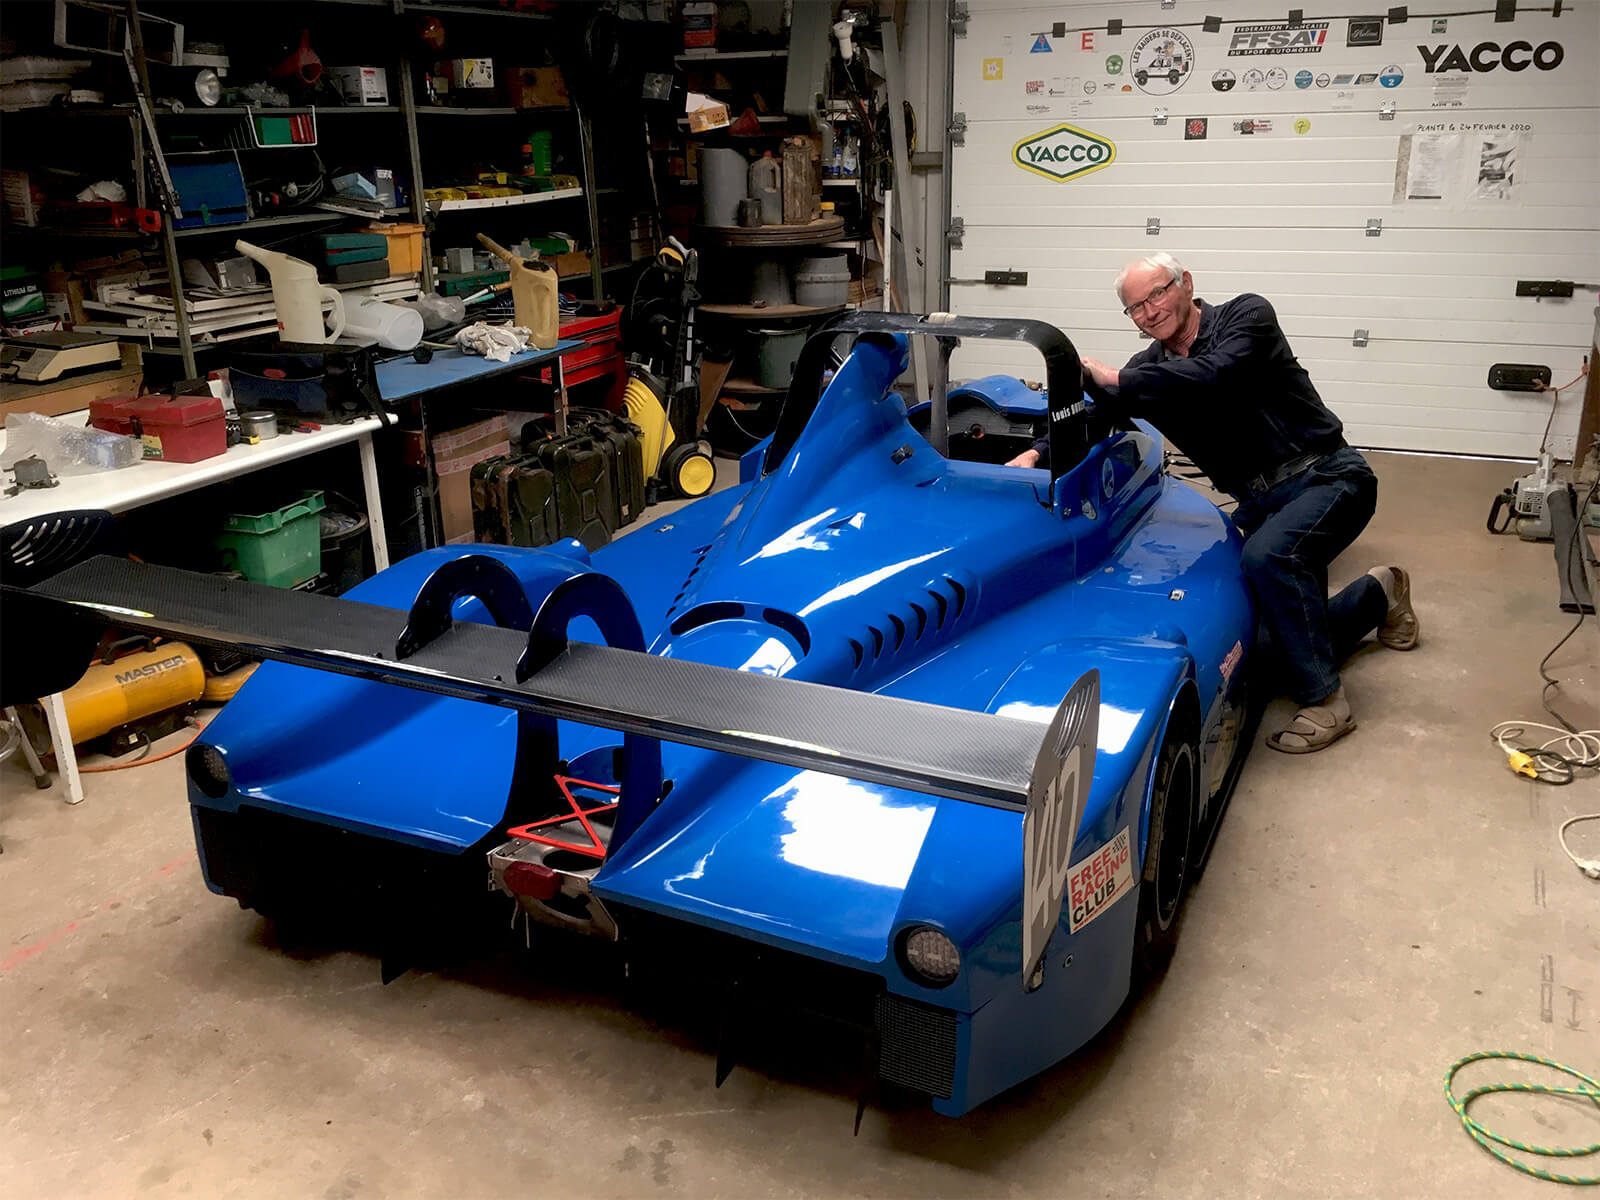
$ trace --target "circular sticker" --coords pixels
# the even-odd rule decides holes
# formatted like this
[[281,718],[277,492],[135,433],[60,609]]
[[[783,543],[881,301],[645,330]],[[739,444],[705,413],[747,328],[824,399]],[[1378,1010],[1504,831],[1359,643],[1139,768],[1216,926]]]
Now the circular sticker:
[[1398,65],[1392,64],[1385,67],[1379,75],[1379,83],[1386,88],[1393,88],[1399,86],[1404,77],[1402,68]]
[[1146,33],[1135,45],[1129,57],[1129,65],[1136,83],[1140,89],[1151,95],[1160,96],[1176,92],[1187,79],[1194,61],[1194,50],[1188,38],[1180,29],[1160,28]]
[[1112,54],[1107,56],[1105,61],[1106,71],[1108,75],[1118,75],[1123,72],[1124,61],[1121,55]]
[[1215,72],[1210,80],[1214,89],[1220,92],[1226,92],[1233,89],[1237,79],[1231,70],[1222,69]]
[[1307,89],[1312,86],[1314,78],[1312,73],[1308,70],[1301,69],[1294,77],[1294,83],[1297,89]]
[[1293,127],[1296,134],[1302,136],[1309,132],[1311,127],[1311,123],[1308,118],[1300,117],[1295,120]]
[[1102,461],[1102,476],[1101,483],[1104,496],[1109,499],[1115,491],[1115,482],[1114,469],[1111,461],[1108,457]]
[[1275,67],[1267,71],[1265,81],[1268,88],[1272,90],[1278,90],[1284,87],[1289,79],[1286,72],[1283,68]]
[[1242,81],[1245,89],[1251,91],[1258,90],[1263,84],[1265,76],[1259,69],[1252,68],[1243,72]]
[[1315,85],[1319,88],[1326,88],[1330,82],[1330,77],[1328,73],[1321,73],[1316,76]]
[[1083,90],[1086,95],[1092,95],[1096,92],[1098,85],[1094,79],[1084,81]]

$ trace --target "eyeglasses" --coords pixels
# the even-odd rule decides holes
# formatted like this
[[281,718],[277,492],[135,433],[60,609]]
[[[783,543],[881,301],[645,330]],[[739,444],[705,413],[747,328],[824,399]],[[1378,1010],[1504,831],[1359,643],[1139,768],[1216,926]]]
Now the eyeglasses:
[[1175,285],[1171,282],[1159,286],[1150,291],[1144,299],[1128,306],[1123,309],[1124,315],[1131,317],[1146,306],[1159,302]]

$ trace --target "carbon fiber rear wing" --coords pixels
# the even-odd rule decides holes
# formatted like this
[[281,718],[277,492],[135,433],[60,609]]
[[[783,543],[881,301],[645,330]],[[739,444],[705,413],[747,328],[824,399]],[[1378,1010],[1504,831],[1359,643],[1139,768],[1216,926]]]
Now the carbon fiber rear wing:
[[[1027,814],[1024,825],[1024,944],[1028,978],[1057,918],[1070,854],[1093,774],[1098,708],[1098,675],[1091,671],[1071,689],[1050,725],[651,655],[630,602],[613,579],[590,571],[559,582],[534,608],[517,576],[499,559],[470,554],[443,564],[424,582],[409,612],[103,556],[89,559],[27,589],[3,586],[9,635],[82,642],[83,627],[108,624],[235,650],[253,656],[517,710],[521,721],[569,720],[625,734],[624,777],[612,848],[618,846],[647,819],[662,790],[659,739]],[[497,625],[454,621],[452,605],[467,594],[485,603]],[[594,619],[608,645],[569,641],[567,627],[578,616]]]

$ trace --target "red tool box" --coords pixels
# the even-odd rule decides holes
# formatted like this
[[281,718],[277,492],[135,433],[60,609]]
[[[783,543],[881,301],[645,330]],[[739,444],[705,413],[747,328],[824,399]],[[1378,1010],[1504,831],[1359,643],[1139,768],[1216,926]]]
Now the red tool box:
[[184,395],[173,398],[162,396],[146,396],[136,402],[131,409],[144,445],[145,457],[177,462],[195,462],[224,453],[226,449],[226,424],[221,400],[213,396]]
[[621,306],[604,315],[563,318],[559,325],[559,337],[563,340],[581,339],[586,345],[562,355],[563,380],[569,389],[578,384],[609,377],[611,382],[606,394],[605,407],[614,412],[621,412],[627,380],[627,368],[622,355],[620,335]]

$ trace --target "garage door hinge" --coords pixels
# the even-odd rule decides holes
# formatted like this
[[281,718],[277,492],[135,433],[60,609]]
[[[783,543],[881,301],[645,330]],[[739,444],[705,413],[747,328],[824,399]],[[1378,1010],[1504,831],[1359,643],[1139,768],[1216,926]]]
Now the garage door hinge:
[[963,38],[967,37],[967,24],[969,17],[969,11],[967,5],[962,3],[956,3],[951,7],[950,20],[954,37]]
[[1160,6],[1162,10],[1167,11],[1175,9],[1176,4],[1176,0],[1161,0]]
[[1168,122],[1169,109],[1165,107],[1157,107],[1153,110],[1152,119],[1153,125],[1158,126],[1165,126]]
[[1394,101],[1386,101],[1381,104],[1379,111],[1379,120],[1390,121],[1395,120],[1396,109],[1396,105]]
[[953,217],[950,222],[946,231],[949,246],[954,249],[963,249],[964,227],[964,219],[960,217]]
[[952,145],[965,146],[965,134],[967,127],[967,120],[964,112],[954,112],[951,117],[948,131]]
[[1161,229],[1161,219],[1158,217],[1148,217],[1146,225],[1146,232],[1148,236],[1158,236]]
[[1370,218],[1366,220],[1365,232],[1366,236],[1371,237],[1380,237],[1383,229],[1383,222],[1381,218]]
[[1358,347],[1367,347],[1369,339],[1369,331],[1366,329],[1356,329],[1353,333],[1351,346]]

